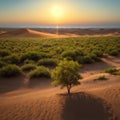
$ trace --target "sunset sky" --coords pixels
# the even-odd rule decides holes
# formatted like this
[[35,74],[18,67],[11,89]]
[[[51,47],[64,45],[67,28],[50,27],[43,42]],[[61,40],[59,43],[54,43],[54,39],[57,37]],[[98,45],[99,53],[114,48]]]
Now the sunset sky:
[[15,25],[57,25],[55,24],[64,25],[118,25],[119,27],[120,23],[120,0],[0,0],[0,26]]

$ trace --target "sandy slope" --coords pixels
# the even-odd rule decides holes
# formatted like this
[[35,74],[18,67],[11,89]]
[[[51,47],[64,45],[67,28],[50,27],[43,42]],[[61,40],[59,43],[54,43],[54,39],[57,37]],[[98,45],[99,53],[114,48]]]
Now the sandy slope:
[[46,37],[44,38],[49,37],[57,37],[57,35],[56,34],[52,34],[48,33],[40,32],[34,30],[28,29],[18,29],[14,30],[8,31],[7,32],[0,34],[0,37],[44,37],[42,38]]
[[[107,101],[112,108],[112,109],[114,116],[115,118],[116,116],[116,119],[120,120],[120,83],[116,83],[115,85],[114,82],[111,86],[107,87],[105,87],[102,89],[93,90],[92,93],[96,95],[97,96],[98,96],[103,99]],[[120,81],[120,78],[119,79]]]
[[86,36],[84,37],[88,36],[90,37],[93,36],[91,37],[111,36],[120,36],[120,29],[88,29],[72,28],[69,29],[65,28],[59,28],[59,35],[56,34],[56,30],[57,32],[56,28],[47,28],[49,29],[42,28],[34,29],[36,28],[30,29],[23,28],[19,29],[8,29],[4,30],[0,29],[0,37],[41,37],[46,38],[46,37],[48,38],[53,37],[57,38],[60,37],[58,38],[63,37],[77,37],[82,36],[80,37],[84,36],[82,37]]
[[34,91],[37,93],[26,94],[19,96],[11,96],[11,98],[7,96],[6,95],[5,101],[1,102],[0,108],[1,112],[0,117],[2,120],[12,119],[13,120],[44,120],[74,120],[81,119],[86,120],[90,119],[91,120],[108,120],[109,115],[112,116],[109,112],[106,112],[106,107],[105,109],[104,105],[108,105],[101,99],[93,96],[93,95],[85,93],[79,93],[73,94],[71,98],[70,98],[64,94],[65,95],[56,95],[55,93],[49,94],[46,93],[48,92],[43,93],[48,95],[43,95],[43,94],[37,91]]
[[[84,67],[81,71],[84,78],[81,82],[82,84],[73,88],[72,89],[72,94],[70,98],[66,94],[66,89],[61,90],[58,88],[54,88],[50,87],[49,82],[45,81],[46,84],[44,89],[23,88],[21,89],[7,92],[0,95],[0,120],[120,120],[120,76],[115,76],[103,73],[101,73],[101,71],[109,66],[114,66],[118,68],[120,67],[120,58],[109,57],[102,60],[105,62],[96,63],[93,65],[89,65]],[[108,79],[109,80],[103,81],[93,81],[99,76],[104,74]]]

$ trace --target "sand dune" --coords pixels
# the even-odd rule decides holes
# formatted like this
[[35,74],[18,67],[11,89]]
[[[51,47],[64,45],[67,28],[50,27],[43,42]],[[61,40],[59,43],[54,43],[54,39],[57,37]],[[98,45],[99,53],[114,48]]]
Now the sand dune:
[[[120,34],[120,29],[114,28],[97,28],[99,29],[93,28],[82,28],[84,29],[80,28],[59,28],[59,34],[62,35],[72,36],[70,35],[75,36],[73,35],[82,36],[95,36],[93,35],[98,36],[119,36]],[[45,32],[51,33],[55,34],[56,32],[56,28],[34,28],[34,30]]]
[[[92,93],[93,94],[107,101],[108,104],[109,102],[109,106],[111,106],[113,111],[114,117],[115,118],[117,119],[115,120],[120,120],[120,83],[113,83],[110,87],[110,85],[107,87],[102,88],[104,89],[98,89],[91,91]],[[119,79],[120,81],[120,76]]]
[[[7,96],[6,101],[5,101],[0,105],[0,109],[2,112],[2,114],[0,114],[0,118],[2,118],[2,120],[10,120],[8,119],[17,120],[19,119],[24,120],[67,120],[81,120],[79,119],[85,120],[89,120],[87,119],[94,120],[108,120],[110,115],[111,116],[112,116],[106,109],[104,106],[104,105],[108,106],[107,105],[102,99],[95,97],[92,95],[85,93],[78,93],[72,94],[71,98],[64,94],[55,95],[55,93],[51,95],[52,94],[44,95],[40,94],[40,92],[36,92],[36,94],[34,93],[20,96],[14,97],[13,96],[10,100]],[[29,96],[29,100],[28,98]],[[6,103],[7,101],[7,105]]]
[[34,30],[28,29],[18,29],[14,30],[11,30],[4,33],[0,34],[0,37],[46,37],[44,38],[49,37],[57,37],[57,35],[56,34],[52,34],[43,32],[39,32]]
[[38,28],[34,29],[36,28],[29,29],[24,28],[20,29],[8,29],[2,30],[1,28],[0,37],[42,37],[44,38],[49,37],[47,38],[52,37],[74,37],[87,36],[91,37],[90,36],[94,37],[93,36],[97,37],[102,36],[120,36],[120,29],[88,29],[72,28],[59,28],[59,35],[56,34],[57,32],[56,28],[40,28],[36,29]]
[[[13,91],[7,91],[0,94],[0,120],[120,120],[120,76],[108,75],[110,74],[102,73],[101,71],[110,66],[114,66],[119,69],[120,65],[120,59],[118,58],[113,57],[109,56],[108,58],[103,58],[103,62],[95,63],[93,67],[90,65],[83,67],[81,71],[84,78],[81,82],[82,84],[78,86],[72,88],[72,93],[71,97],[67,96],[66,93],[66,89],[53,88],[50,84],[50,83],[46,81],[41,85],[43,86],[44,84],[44,89],[40,87],[26,88],[29,87],[29,86],[17,89]],[[97,78],[102,75],[104,75],[109,79],[105,81],[95,81],[93,80]],[[26,78],[23,76],[24,79],[28,79]]]

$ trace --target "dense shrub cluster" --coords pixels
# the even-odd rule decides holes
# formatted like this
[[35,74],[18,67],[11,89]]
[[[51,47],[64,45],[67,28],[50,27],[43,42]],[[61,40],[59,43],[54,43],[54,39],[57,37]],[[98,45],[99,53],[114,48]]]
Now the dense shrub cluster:
[[109,55],[116,56],[120,54],[120,52],[117,48],[113,48],[109,50],[108,53]]
[[96,61],[100,61],[100,57],[95,54],[91,53],[93,54],[84,55],[82,52],[78,53],[77,51],[66,51],[62,53],[62,57],[65,58],[69,59],[67,60],[72,60],[76,61],[81,64],[88,64],[92,63]]
[[24,65],[20,68],[24,71],[30,71],[36,69],[36,65],[34,64],[26,64]]
[[0,53],[0,57],[4,57],[10,55],[10,52],[9,51],[5,49],[3,51],[1,48]]
[[5,62],[1,61],[0,62],[0,68],[4,67],[6,64]]
[[21,38],[23,39],[17,38],[18,39],[10,38],[3,39],[5,38],[0,38],[0,60],[5,61],[5,63],[20,65],[23,64],[31,64],[35,63],[41,65],[47,66],[48,65],[55,65],[54,59],[58,61],[62,60],[65,58],[69,60],[71,60],[79,62],[81,64],[86,64],[95,62],[101,60],[99,59],[105,55],[114,55],[112,56],[120,55],[120,42],[119,37],[84,37],[78,38],[80,37],[76,38],[58,38],[60,39],[54,38]]
[[35,60],[35,61],[39,60],[39,53],[37,52],[26,52],[28,53],[24,53],[21,57],[21,61],[30,60]]
[[50,78],[50,73],[49,69],[46,68],[42,66],[37,67],[35,70],[34,70],[28,73],[28,76],[31,78]]
[[38,61],[38,65],[49,66],[56,66],[57,65],[57,61],[55,59],[51,59],[47,58],[48,59],[42,59]]
[[8,65],[6,66],[1,68],[0,71],[0,77],[12,77],[20,74],[21,72],[20,68],[18,66],[14,65]]
[[24,64],[35,64],[35,61],[33,60],[26,59],[24,62]]
[[19,64],[20,60],[18,55],[14,54],[8,56],[2,59],[5,61],[7,62],[5,63],[14,64]]
[[101,54],[97,52],[96,53],[94,52],[89,54],[85,54],[84,51],[79,50],[76,50],[72,51],[65,51],[62,53],[62,57],[65,58],[69,59],[67,60],[72,60],[76,61],[81,64],[88,64],[92,63],[96,61],[99,61],[101,59],[98,57],[102,57],[102,54]]

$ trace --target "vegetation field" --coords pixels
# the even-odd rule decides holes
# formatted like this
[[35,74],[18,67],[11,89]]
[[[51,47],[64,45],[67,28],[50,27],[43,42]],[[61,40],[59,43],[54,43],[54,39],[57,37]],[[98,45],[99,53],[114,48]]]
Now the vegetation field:
[[[17,70],[14,71],[19,71],[18,74],[21,71],[28,71],[30,72],[35,70],[39,68],[36,67],[39,67],[44,66],[45,71],[43,72],[48,72],[48,69],[45,69],[45,67],[52,68],[50,67],[55,67],[59,62],[59,61],[64,59],[65,58],[69,60],[73,60],[78,62],[80,64],[88,64],[99,61],[101,57],[106,57],[104,56],[110,55],[115,56],[120,55],[120,37],[78,37],[74,38],[0,38],[0,76],[5,76],[4,73],[5,69],[8,69],[10,72],[12,68],[11,64],[13,64],[13,68]],[[49,77],[48,73],[47,74]],[[11,75],[6,75],[9,76]]]

